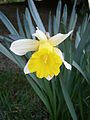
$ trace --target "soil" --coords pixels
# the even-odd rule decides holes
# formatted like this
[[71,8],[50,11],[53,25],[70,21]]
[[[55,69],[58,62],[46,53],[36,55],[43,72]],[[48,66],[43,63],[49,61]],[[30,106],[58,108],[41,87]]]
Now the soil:
[[[4,4],[0,5],[0,11],[2,11],[9,19],[13,24],[14,25],[16,29],[18,29],[17,27],[16,12],[18,8],[19,12],[21,20],[22,20],[23,15],[25,11],[25,7],[27,6],[27,3],[23,3],[25,2],[21,3],[17,3],[19,4],[15,3],[9,4]],[[52,12],[52,16],[55,12],[55,7],[51,8],[50,7],[42,6],[41,4],[37,4],[37,8],[40,14],[42,20],[45,26],[46,30],[48,29],[48,21],[49,13],[50,9]],[[18,66],[15,64],[1,53],[0,54],[0,70],[9,70],[11,69],[12,71],[17,70],[19,70]],[[7,34],[8,34],[8,33],[7,29],[6,29],[1,21],[0,22],[0,35]],[[80,25],[82,20],[82,17],[80,16],[78,16],[78,19],[76,29],[78,28],[78,25]],[[70,18],[70,15],[69,16]]]

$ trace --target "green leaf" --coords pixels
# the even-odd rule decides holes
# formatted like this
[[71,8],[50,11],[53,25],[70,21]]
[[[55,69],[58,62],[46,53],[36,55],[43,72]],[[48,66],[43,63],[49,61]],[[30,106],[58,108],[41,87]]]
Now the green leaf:
[[0,11],[0,18],[3,23],[11,34],[19,35],[18,34],[16,30],[12,24],[4,14]]
[[12,41],[12,40],[4,36],[0,35],[0,40],[7,41],[11,43]]
[[49,21],[48,30],[50,34],[51,37],[52,35],[52,22],[51,15],[51,11],[49,14]]
[[[25,13],[26,18],[29,26],[31,36],[35,31],[35,29],[32,22],[30,14],[28,8],[26,8]],[[33,35],[32,37],[35,39],[35,37]]]
[[53,116],[51,111],[52,111],[50,107],[49,102],[44,92],[41,91],[41,90],[37,85],[30,77],[29,75],[26,75],[27,80],[28,80],[32,87],[40,98],[43,102],[47,108],[47,109],[49,112],[51,116]]
[[17,61],[19,65],[19,67],[23,70],[25,66],[25,63],[22,57],[20,56],[18,56],[13,53],[12,53],[14,57]]
[[67,22],[67,5],[65,4],[63,11],[62,20],[64,25],[66,26]]
[[61,7],[62,5],[61,0],[59,0],[57,7],[55,20],[53,21],[55,21],[54,24],[56,25],[53,25],[57,28],[55,29],[54,30],[54,34],[57,34],[59,30],[60,26],[60,22],[61,14]]
[[80,27],[79,27],[77,33],[76,33],[75,46],[76,50],[78,46],[81,39],[80,34]]
[[73,119],[73,120],[77,120],[77,116],[75,112],[75,110],[71,101],[70,97],[66,88],[64,84],[62,79],[59,77],[60,78],[60,82],[63,94],[67,105]]
[[25,39],[25,36],[22,25],[20,19],[18,9],[17,10],[17,21],[19,30],[20,36],[24,37]]
[[81,29],[80,34],[81,38],[86,29],[88,22],[88,14],[86,14],[85,18],[84,16],[83,22],[81,26],[81,27],[80,31]]
[[79,93],[78,97],[79,95],[79,101],[80,109],[81,119],[84,120],[84,115],[83,108],[82,99],[83,101],[81,93],[81,86],[79,92]]
[[76,50],[74,54],[74,61],[77,61],[75,62],[79,64],[80,62],[81,57],[83,53],[83,48],[84,50],[86,46],[87,48],[87,44],[90,44],[89,39],[90,41],[90,24],[89,22],[84,33],[82,36],[82,37]]
[[11,53],[0,43],[0,52],[2,53],[10,59],[15,63],[18,65],[17,61],[15,59]]
[[26,34],[27,39],[28,38],[31,38],[31,34],[28,22],[25,15],[23,15],[24,26]]
[[73,61],[72,64],[83,76],[86,80],[88,82],[89,82],[87,77],[81,68],[78,64],[78,63],[75,62],[77,61]]
[[29,8],[35,22],[39,29],[43,31],[45,34],[46,31],[43,24],[41,20],[38,12],[34,4],[33,0],[28,0],[28,2]]
[[69,31],[73,29],[73,26],[76,22],[76,10],[75,9],[77,0],[75,0],[73,8],[70,19],[68,30]]
[[48,81],[45,79],[44,78],[45,90],[47,91],[45,91],[49,99],[50,103],[49,103],[52,109],[52,113],[54,114],[53,117],[54,120],[56,120],[56,113],[55,104],[56,104],[54,100],[53,94],[52,93],[50,81]]

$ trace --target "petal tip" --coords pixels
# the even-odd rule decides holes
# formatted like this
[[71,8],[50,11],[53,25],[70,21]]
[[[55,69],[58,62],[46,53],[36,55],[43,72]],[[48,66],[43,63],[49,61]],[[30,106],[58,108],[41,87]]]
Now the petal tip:
[[64,60],[64,64],[67,69],[70,70],[72,69],[72,66],[68,63],[65,61]]
[[29,74],[31,72],[29,71],[27,66],[24,67],[24,72],[25,74]]
[[54,77],[54,75],[50,76],[49,74],[49,76],[45,78],[49,81]]

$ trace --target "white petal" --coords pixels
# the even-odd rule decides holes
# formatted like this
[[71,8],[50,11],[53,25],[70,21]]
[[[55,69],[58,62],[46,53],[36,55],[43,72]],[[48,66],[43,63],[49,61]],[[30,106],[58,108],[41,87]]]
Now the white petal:
[[49,76],[45,78],[49,81],[54,77],[54,75],[50,76],[49,74]]
[[25,74],[29,74],[30,72],[28,68],[28,66],[30,59],[29,60],[25,66],[24,68],[24,72]]
[[56,46],[64,41],[73,31],[68,32],[70,33],[64,34],[58,33],[58,34],[54,36],[49,39],[50,43],[54,46]]
[[61,60],[64,62],[64,59],[63,54],[60,49],[56,48],[54,48],[55,52],[59,55]]
[[36,33],[35,33],[32,35],[36,37],[40,40],[47,40],[47,38],[45,34],[40,30],[37,28]]
[[30,39],[21,39],[16,41],[15,41],[11,44],[10,49],[10,50],[16,54],[17,55],[21,55],[19,56],[24,55],[29,51],[36,51],[37,50],[39,45],[39,41]]
[[65,61],[64,60],[64,64],[67,69],[70,70],[72,69],[72,66],[68,63]]
[[54,48],[55,52],[59,55],[62,60],[62,61],[67,69],[70,70],[72,69],[72,67],[69,63],[64,60],[63,54],[58,48]]
[[90,0],[88,0],[89,8],[90,10]]

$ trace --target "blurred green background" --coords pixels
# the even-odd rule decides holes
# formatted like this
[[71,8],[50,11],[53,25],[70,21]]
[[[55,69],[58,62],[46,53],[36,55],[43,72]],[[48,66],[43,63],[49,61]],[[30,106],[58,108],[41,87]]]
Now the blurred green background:
[[0,3],[7,3],[18,2],[22,2],[26,0],[0,0]]

